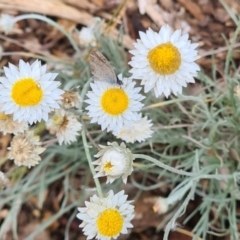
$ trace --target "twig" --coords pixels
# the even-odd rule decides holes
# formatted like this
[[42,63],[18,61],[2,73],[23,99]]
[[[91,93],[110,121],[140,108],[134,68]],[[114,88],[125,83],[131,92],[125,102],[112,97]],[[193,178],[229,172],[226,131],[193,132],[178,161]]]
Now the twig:
[[205,57],[211,55],[217,54],[222,52],[225,51],[230,50],[228,49],[232,48],[230,49],[240,47],[240,43],[236,43],[231,46],[222,47],[215,50],[206,51],[200,54],[200,57]]
[[205,149],[209,149],[209,147],[205,146],[196,140],[191,137],[186,135],[182,135],[181,137],[189,140],[194,143],[200,147]]
[[96,149],[101,150],[101,149],[95,142],[91,136],[90,132],[86,129],[86,136],[87,136],[89,140]]
[[[175,231],[186,235],[192,237],[196,236],[191,232],[188,231],[184,229],[178,228],[177,228],[173,230],[175,230]],[[204,240],[202,238],[198,237],[197,240]]]
[[42,143],[44,145],[42,146],[46,148],[52,145],[53,143],[58,142],[58,139],[56,138],[52,139],[46,141]]
[[158,126],[152,129],[155,131],[156,129],[156,131],[160,129],[172,129],[179,128],[190,127],[193,125],[189,124],[179,124],[177,125],[176,123],[175,125],[169,126]]

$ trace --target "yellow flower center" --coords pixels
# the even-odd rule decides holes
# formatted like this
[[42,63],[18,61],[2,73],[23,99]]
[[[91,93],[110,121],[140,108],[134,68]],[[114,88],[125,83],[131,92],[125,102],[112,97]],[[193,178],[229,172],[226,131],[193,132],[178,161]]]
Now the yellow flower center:
[[7,120],[8,118],[8,116],[2,112],[0,112],[0,120]]
[[[53,125],[56,127],[58,127],[58,130],[56,131],[65,131],[67,129],[69,122],[69,120],[66,115],[62,116],[61,114],[56,114],[52,117],[53,123]],[[57,133],[53,133],[51,134],[55,134]]]
[[113,166],[111,163],[112,162],[109,162],[105,163],[105,164],[103,168],[105,172],[110,172],[112,170]]
[[21,79],[14,84],[12,88],[12,91],[11,96],[15,103],[20,106],[22,107],[33,106],[38,105],[41,100],[42,100],[43,96],[43,91],[39,85],[34,79],[30,78],[23,78],[25,79]]
[[111,208],[109,209],[107,209],[100,214],[97,219],[97,225],[99,233],[104,236],[109,237],[113,237],[119,234],[121,234],[120,233],[122,229],[124,220],[120,213],[117,209]]
[[61,125],[61,124],[63,121],[63,116],[60,114],[56,114],[52,117],[54,125]]
[[167,75],[175,73],[179,68],[181,64],[181,55],[177,47],[176,47],[170,42],[166,42],[168,43],[161,44],[149,51],[148,55],[147,56],[150,66],[156,73],[163,75]]
[[129,100],[128,96],[122,89],[118,88],[109,88],[111,89],[107,89],[102,96],[101,101],[101,105],[103,110],[107,113],[114,116],[120,115],[128,108],[129,104]]

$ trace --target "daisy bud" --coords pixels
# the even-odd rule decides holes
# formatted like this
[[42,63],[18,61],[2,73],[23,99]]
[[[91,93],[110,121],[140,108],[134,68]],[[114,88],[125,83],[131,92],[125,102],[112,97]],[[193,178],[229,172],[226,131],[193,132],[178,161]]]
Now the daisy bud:
[[79,36],[79,41],[80,45],[85,47],[90,46],[94,47],[98,44],[97,43],[94,33],[94,30],[92,26],[88,26],[90,27],[82,27],[82,28],[79,32],[78,38]]
[[92,163],[95,165],[99,165],[94,169],[99,172],[93,177],[96,178],[104,176],[107,176],[107,182],[105,183],[111,183],[116,179],[122,177],[123,181],[126,185],[127,177],[132,173],[133,169],[132,165],[134,158],[130,150],[126,147],[124,143],[120,143],[120,147],[117,142],[112,142],[114,143],[108,143],[109,146],[100,146],[102,149],[99,153],[94,156],[97,157],[101,157],[96,161]]
[[7,14],[1,14],[0,21],[0,28],[3,32],[4,31],[5,34],[7,34],[13,30],[15,22],[15,17],[12,16]]
[[78,36],[79,40],[79,44],[83,47],[90,47],[88,46],[96,47],[97,45],[97,40],[95,36],[95,32],[99,31],[102,27],[103,22],[102,21],[100,18],[97,17],[92,20],[88,27],[81,27],[83,28],[79,31]]
[[163,214],[167,212],[168,210],[169,205],[168,204],[167,200],[164,198],[161,197],[157,198],[154,205],[153,206],[154,213],[155,212],[159,214]]

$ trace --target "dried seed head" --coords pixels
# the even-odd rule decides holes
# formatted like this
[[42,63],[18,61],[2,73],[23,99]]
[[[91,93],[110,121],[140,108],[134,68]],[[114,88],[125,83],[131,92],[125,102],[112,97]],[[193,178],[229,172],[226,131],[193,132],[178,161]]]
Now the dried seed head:
[[60,145],[63,143],[65,144],[69,144],[77,140],[77,136],[81,133],[78,132],[82,129],[82,124],[78,121],[77,116],[70,112],[59,109],[61,110],[56,110],[53,116],[51,117],[50,118],[46,124],[46,126],[50,133],[56,135],[57,138]]
[[78,106],[81,100],[80,96],[79,96],[78,92],[74,91],[65,91],[62,95],[62,99],[60,101],[61,105],[62,104],[65,109],[73,108],[75,108],[73,107],[78,108]]
[[13,120],[13,115],[11,114],[5,114],[5,113],[0,111],[0,131],[3,132],[4,135],[8,133],[14,134],[21,133],[28,129],[28,125],[27,122],[23,121],[20,122],[16,121]]
[[12,139],[9,155],[9,159],[14,159],[14,163],[18,166],[26,166],[29,168],[36,165],[41,161],[41,157],[38,155],[41,154],[44,150],[45,152],[45,148],[41,147],[41,142],[39,142],[39,136],[34,136],[34,132],[32,131],[28,131],[24,133],[14,136],[13,141]]

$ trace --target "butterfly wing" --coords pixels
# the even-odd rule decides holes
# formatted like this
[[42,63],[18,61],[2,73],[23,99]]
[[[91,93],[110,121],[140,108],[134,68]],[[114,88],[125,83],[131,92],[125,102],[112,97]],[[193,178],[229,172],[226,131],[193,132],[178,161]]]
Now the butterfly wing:
[[116,84],[117,82],[117,78],[115,73],[109,62],[99,51],[95,50],[93,50],[90,55],[90,69],[94,77],[94,80],[99,81],[104,81],[108,82],[112,84]]

